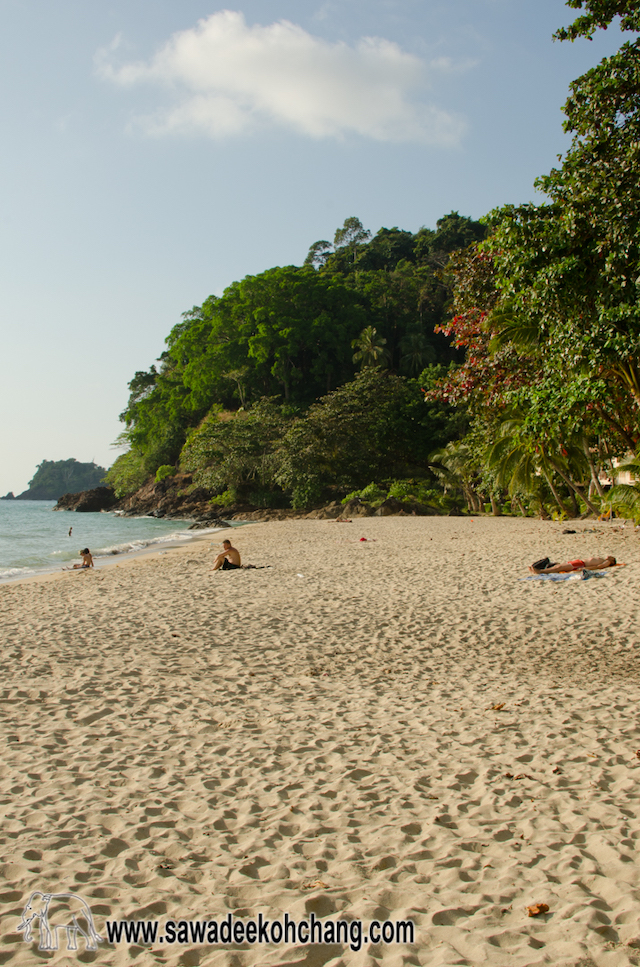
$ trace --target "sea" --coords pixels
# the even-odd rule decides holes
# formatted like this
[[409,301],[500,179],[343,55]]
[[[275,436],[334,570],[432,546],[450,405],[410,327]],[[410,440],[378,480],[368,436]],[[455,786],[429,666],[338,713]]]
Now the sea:
[[94,513],[54,512],[55,501],[0,500],[0,581],[16,580],[22,577],[58,570],[73,563],[80,563],[79,549],[89,547],[97,568],[119,555],[134,554],[190,542],[218,529],[189,531],[190,521],[167,520],[150,517],[124,517],[115,513]]

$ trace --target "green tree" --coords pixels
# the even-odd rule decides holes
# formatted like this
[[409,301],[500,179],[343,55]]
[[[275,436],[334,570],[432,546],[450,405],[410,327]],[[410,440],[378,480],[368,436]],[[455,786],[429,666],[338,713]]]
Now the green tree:
[[[585,405],[592,404],[626,444],[636,447],[640,438],[640,188],[637,171],[640,160],[640,47],[637,38],[574,82],[565,109],[565,129],[574,133],[573,143],[562,164],[536,183],[551,199],[543,205],[509,206],[492,213],[493,234],[487,245],[494,254],[501,297],[500,306],[511,319],[510,336],[515,343],[519,326],[536,333],[540,362],[547,375],[561,372],[564,391],[580,382],[585,394]],[[588,36],[620,15],[623,30],[639,30],[638,4],[603,0],[575,0],[568,5],[587,12],[570,27],[558,32],[560,38]]]
[[353,216],[346,219],[342,228],[336,230],[334,238],[334,249],[345,249],[349,251],[350,262],[355,262],[359,247],[365,243],[371,236],[370,231],[365,230],[360,220]]
[[249,411],[235,414],[210,413],[190,435],[181,455],[181,469],[194,474],[194,483],[215,493],[232,492],[238,499],[266,505],[270,494],[276,502],[282,492],[276,484],[275,477],[277,468],[274,454],[291,418],[286,416],[281,405],[274,399],[259,400]]
[[362,368],[371,367],[380,367],[388,358],[388,354],[384,347],[386,344],[386,339],[378,335],[376,328],[369,326],[364,328],[357,339],[352,340],[352,346],[356,351],[353,356],[353,362],[360,365]]
[[294,421],[284,437],[278,453],[276,478],[284,490],[292,494],[293,505],[301,508],[332,495],[341,495],[366,486],[373,480],[380,485],[411,476],[429,476],[429,454],[434,447],[445,444],[450,427],[438,413],[424,406],[418,383],[369,367],[362,370],[353,381],[344,385],[313,405],[305,416]]

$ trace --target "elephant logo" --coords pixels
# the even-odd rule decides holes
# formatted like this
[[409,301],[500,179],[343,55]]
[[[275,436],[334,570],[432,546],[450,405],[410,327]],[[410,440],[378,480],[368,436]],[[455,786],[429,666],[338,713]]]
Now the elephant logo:
[[71,893],[45,893],[37,891],[32,893],[24,908],[21,921],[17,929],[25,934],[23,938],[26,942],[31,942],[33,935],[33,921],[37,919],[39,923],[39,940],[38,949],[53,951],[58,950],[58,932],[62,930],[66,931],[66,943],[67,951],[74,951],[78,949],[77,939],[79,934],[84,938],[86,951],[97,951],[97,946],[103,939],[96,931],[91,910],[87,902],[81,896]]

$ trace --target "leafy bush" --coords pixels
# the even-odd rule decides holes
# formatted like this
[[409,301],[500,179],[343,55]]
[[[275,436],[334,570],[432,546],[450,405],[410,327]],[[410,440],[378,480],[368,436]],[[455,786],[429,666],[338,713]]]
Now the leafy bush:
[[120,455],[106,474],[105,482],[114,489],[116,496],[120,498],[130,495],[139,489],[144,483],[148,476],[142,454],[134,450],[130,450]]
[[170,465],[161,465],[156,471],[155,475],[155,479],[156,483],[159,483],[166,478],[175,474],[175,467]]
[[414,478],[395,480],[389,488],[387,496],[395,498],[402,501],[413,501],[425,504],[440,504],[443,496],[442,491],[433,488],[433,482],[422,479]]
[[278,491],[274,484],[274,449],[279,443],[289,423],[282,415],[281,407],[268,399],[262,399],[248,411],[224,415],[213,412],[190,435],[181,455],[181,467],[194,475],[194,485],[220,492],[233,490],[238,498],[247,496],[249,491]]
[[359,490],[355,490],[348,494],[342,501],[343,504],[352,499],[358,498],[368,503],[379,504],[383,502],[387,496],[387,492],[373,482]]
[[231,488],[216,496],[212,497],[209,501],[210,505],[217,507],[229,506],[235,503],[237,499],[237,495],[235,490]]
[[291,505],[293,509],[305,509],[313,506],[321,502],[324,494],[324,489],[318,480],[307,476],[304,482],[294,487],[292,492]]
[[433,419],[433,414],[423,401],[420,389],[414,381],[383,373],[374,368],[365,368],[353,381],[342,386],[311,406],[307,414],[290,425],[277,452],[276,482],[286,491],[296,492],[296,500],[302,500],[303,491],[309,487],[309,496],[337,490],[348,493],[366,488],[371,480],[383,483],[395,476],[408,476],[413,472],[428,472],[429,454],[442,431],[442,423]]

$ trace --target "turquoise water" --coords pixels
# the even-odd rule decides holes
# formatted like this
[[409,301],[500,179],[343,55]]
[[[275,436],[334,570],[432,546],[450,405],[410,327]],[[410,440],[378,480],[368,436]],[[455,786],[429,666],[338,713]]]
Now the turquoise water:
[[203,531],[188,531],[189,521],[164,520],[146,517],[136,518],[122,517],[112,513],[52,512],[55,501],[0,501],[0,580],[13,579],[47,570],[54,570],[71,562],[79,562],[79,548],[89,547],[98,567],[113,555],[140,551],[151,546],[192,540],[197,536],[202,537]]

